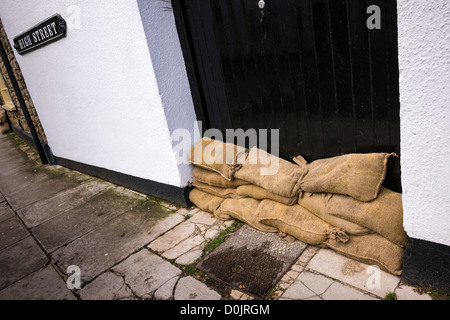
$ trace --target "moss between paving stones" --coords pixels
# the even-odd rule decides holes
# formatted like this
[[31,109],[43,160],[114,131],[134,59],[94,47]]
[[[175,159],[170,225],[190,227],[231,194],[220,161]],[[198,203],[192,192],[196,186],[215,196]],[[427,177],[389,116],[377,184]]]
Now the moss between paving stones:
[[204,255],[206,255],[213,251],[216,248],[222,243],[226,240],[227,236],[236,231],[243,224],[240,222],[236,221],[228,228],[227,228],[220,233],[217,238],[216,238],[212,240],[205,246],[204,251]]
[[174,212],[178,211],[180,209],[185,208],[183,209],[187,209],[189,208],[182,205],[165,200],[150,195],[146,195],[146,197],[150,200],[160,204],[164,206],[168,209],[173,211]]
[[172,264],[176,266],[183,271],[179,277],[185,277],[190,276],[202,282],[210,288],[216,291],[223,297],[229,297],[231,292],[234,288],[222,282],[211,277],[207,274],[201,270],[196,267],[197,263],[222,243],[226,240],[227,236],[234,232],[238,229],[243,225],[240,221],[235,221],[232,225],[221,232],[216,238],[211,240],[204,248],[202,257],[198,259],[190,265],[180,265],[175,263],[175,259],[173,260],[169,260]]
[[395,293],[393,292],[391,292],[387,294],[386,295],[384,299],[385,300],[397,300],[397,297]]
[[[242,224],[236,221],[228,228],[227,228],[220,233],[217,238],[213,239],[207,243],[203,250],[203,254],[201,258],[198,259],[191,264],[187,265],[180,265],[174,262],[177,259],[168,260],[182,270],[182,277],[187,276],[192,276],[196,278],[198,277],[200,278],[206,276],[206,273],[197,268],[196,265],[204,256],[208,254],[212,251],[218,246],[225,241],[227,236],[237,230]],[[154,253],[159,255],[157,252]]]

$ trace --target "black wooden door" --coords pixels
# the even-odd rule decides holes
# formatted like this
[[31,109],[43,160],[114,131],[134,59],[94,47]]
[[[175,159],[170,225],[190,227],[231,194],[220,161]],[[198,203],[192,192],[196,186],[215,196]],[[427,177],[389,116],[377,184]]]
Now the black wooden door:
[[[173,0],[173,5],[199,119],[204,121],[205,127],[221,129],[280,129],[280,155],[287,159],[300,154],[310,161],[321,158],[349,153],[382,152],[397,152],[400,156],[400,140],[397,42],[397,13],[395,0],[376,1],[354,0],[265,0],[265,9],[260,9],[256,0]],[[401,191],[399,158],[391,158],[385,183],[391,189]],[[366,24],[368,17],[367,8],[371,5],[377,5],[381,10],[381,29],[370,30]]]

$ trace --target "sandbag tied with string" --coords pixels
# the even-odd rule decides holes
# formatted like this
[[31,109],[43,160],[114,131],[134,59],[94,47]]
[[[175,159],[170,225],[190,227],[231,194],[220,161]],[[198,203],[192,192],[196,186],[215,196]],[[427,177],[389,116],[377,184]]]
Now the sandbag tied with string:
[[348,195],[359,201],[372,201],[377,197],[386,175],[387,165],[389,157],[394,156],[398,156],[394,153],[368,153],[366,154],[350,154],[329,158],[316,160],[309,164],[306,161],[303,157],[299,156],[293,159],[300,167],[304,168],[307,172],[301,179],[300,186],[303,191],[313,193],[324,193]]
[[329,239],[339,242],[346,243],[349,238],[345,231],[326,222],[299,205],[291,206],[287,206],[271,200],[263,200],[260,204],[257,210],[257,217],[261,223],[271,226],[308,244],[321,246]]
[[233,218],[243,222],[255,229],[265,232],[276,232],[279,230],[277,228],[266,224],[261,222],[261,218],[257,214],[261,201],[250,198],[243,198],[241,199],[226,199],[220,206],[217,211],[219,216],[229,216]]
[[326,222],[332,225],[340,228],[350,235],[362,235],[369,234],[375,232],[368,228],[355,223],[336,215],[331,214],[328,206],[329,200],[333,195],[329,194],[320,193],[314,194],[304,192],[304,193],[300,195],[298,200],[298,204],[306,209]]

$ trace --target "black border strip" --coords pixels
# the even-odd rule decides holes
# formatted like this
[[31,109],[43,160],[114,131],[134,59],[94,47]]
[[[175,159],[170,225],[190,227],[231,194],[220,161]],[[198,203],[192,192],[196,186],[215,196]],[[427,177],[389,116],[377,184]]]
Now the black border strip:
[[192,204],[189,200],[189,193],[192,188],[188,187],[181,188],[129,175],[107,169],[94,166],[55,156],[54,158],[56,163],[57,164],[67,168],[75,170],[110,182],[141,193],[159,198],[188,207],[192,206]]
[[412,238],[408,238],[403,259],[403,267],[402,280],[409,284],[441,291],[450,295],[450,246],[424,240]]

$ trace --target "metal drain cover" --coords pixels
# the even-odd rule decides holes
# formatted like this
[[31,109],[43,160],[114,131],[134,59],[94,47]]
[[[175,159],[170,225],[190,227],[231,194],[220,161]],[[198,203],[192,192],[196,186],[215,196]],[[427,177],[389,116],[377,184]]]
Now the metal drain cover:
[[244,225],[197,264],[198,268],[213,277],[237,288],[242,291],[261,299],[265,297],[298,258],[307,246],[306,244],[297,240],[291,243],[287,242],[274,233],[267,233],[256,230],[247,225]]

